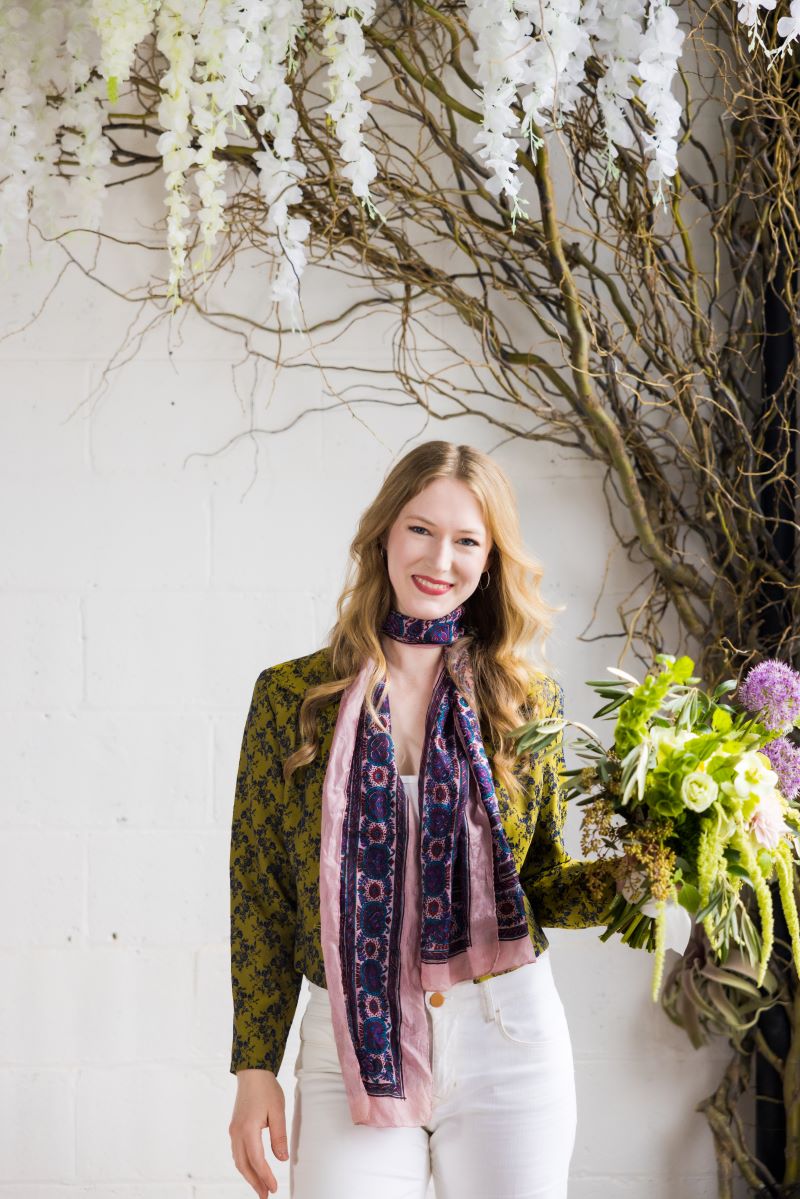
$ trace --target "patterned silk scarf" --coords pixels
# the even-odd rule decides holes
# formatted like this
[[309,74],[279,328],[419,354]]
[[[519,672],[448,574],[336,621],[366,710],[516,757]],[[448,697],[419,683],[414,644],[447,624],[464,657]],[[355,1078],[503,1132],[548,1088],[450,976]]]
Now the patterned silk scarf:
[[[410,975],[402,954],[409,951],[407,925],[414,913],[405,912],[409,803],[396,767],[388,691],[379,683],[373,698],[386,730],[375,723],[358,695],[350,696],[350,739],[343,750],[345,734],[337,727],[343,760],[338,769],[343,790],[339,850],[338,920],[325,913],[322,925],[339,944],[326,952],[326,970],[338,968],[339,979],[328,978],[340,1055],[345,1072],[354,1123],[420,1124],[431,1111],[423,985],[444,989],[453,982],[500,966],[507,968],[536,959],[529,936],[523,891],[502,824],[491,772],[477,717],[464,693],[455,685],[443,664],[428,705],[419,780],[418,959],[422,974]],[[404,644],[450,644],[465,633],[462,606],[437,619],[416,619],[392,609],[381,630]],[[486,896],[480,924],[472,922],[470,909],[476,853],[484,854],[479,877],[493,883],[493,897]],[[488,830],[482,840],[466,820],[470,796]],[[345,1020],[360,1079],[356,1079],[349,1047],[341,1044]],[[404,1109],[381,1101],[413,1099]],[[472,945],[472,928],[480,928],[481,945]]]

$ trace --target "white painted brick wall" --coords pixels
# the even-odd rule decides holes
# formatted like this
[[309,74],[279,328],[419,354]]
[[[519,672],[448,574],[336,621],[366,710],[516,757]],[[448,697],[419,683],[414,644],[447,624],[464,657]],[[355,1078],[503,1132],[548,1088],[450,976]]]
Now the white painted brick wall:
[[[228,842],[239,741],[254,681],[262,667],[316,649],[332,622],[351,532],[392,458],[420,438],[444,437],[496,450],[518,489],[528,543],[546,564],[546,598],[568,605],[550,645],[575,719],[591,719],[593,693],[581,683],[615,662],[619,641],[581,643],[614,537],[608,526],[598,469],[537,442],[509,444],[479,419],[428,423],[383,373],[366,379],[334,369],[357,360],[385,373],[392,360],[381,317],[367,335],[357,327],[317,350],[323,369],[308,355],[276,375],[267,362],[252,397],[253,364],[238,341],[185,314],[145,338],[131,361],[100,380],[135,311],[72,269],[33,325],[0,343],[0,500],[4,514],[0,577],[2,826],[0,964],[0,1199],[243,1199],[253,1193],[233,1167],[227,1131],[236,1085],[228,1071],[231,1023],[228,947]],[[570,1199],[698,1199],[716,1194],[712,1140],[694,1104],[713,1089],[727,1055],[723,1044],[697,1054],[649,998],[651,958],[598,940],[595,931],[551,931],[554,967],[572,1030],[580,1097]],[[0,336],[22,326],[42,300],[62,260],[55,249],[32,270],[10,258],[1,282]],[[312,316],[333,311],[346,294],[342,277],[308,274],[305,298]],[[302,408],[333,407],[329,389],[360,381],[353,394],[383,402],[307,416],[283,434],[247,433],[286,426]],[[617,551],[612,582],[592,632],[620,630],[615,608],[633,579]],[[120,251],[103,248],[99,267],[120,291],[137,283],[136,267]],[[236,275],[224,292],[262,314],[263,270]],[[116,191],[112,219],[120,231],[138,232],[143,202]],[[304,988],[281,1072],[291,1121],[298,1025],[307,996]],[[579,813],[568,820],[568,849],[578,856]],[[141,193],[157,217],[160,191],[148,183]],[[276,1164],[280,1195],[288,1196],[288,1165]]]

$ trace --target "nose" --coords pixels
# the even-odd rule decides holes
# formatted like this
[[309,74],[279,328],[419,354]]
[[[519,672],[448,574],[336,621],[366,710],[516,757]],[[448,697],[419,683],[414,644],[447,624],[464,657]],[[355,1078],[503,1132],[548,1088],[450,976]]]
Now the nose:
[[441,538],[436,541],[432,560],[434,577],[442,577],[447,578],[452,568],[453,556],[452,548],[448,540],[444,538]]

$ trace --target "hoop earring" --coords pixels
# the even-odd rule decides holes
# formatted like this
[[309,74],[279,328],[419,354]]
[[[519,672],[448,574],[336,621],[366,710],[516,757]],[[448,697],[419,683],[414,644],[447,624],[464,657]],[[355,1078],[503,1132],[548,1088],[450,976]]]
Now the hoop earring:
[[[480,590],[484,591],[488,588],[490,581],[490,573],[487,569],[486,573],[487,577],[486,585],[480,584],[479,585]],[[481,577],[482,579],[482,574]]]

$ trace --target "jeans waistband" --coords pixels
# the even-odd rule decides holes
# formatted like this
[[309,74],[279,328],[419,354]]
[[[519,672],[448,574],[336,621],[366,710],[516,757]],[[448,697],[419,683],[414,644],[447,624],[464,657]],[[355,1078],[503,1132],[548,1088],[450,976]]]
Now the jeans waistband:
[[[532,982],[553,985],[553,978],[549,947],[547,947],[532,961],[507,972],[476,981],[470,978],[455,983],[442,992],[449,1010],[454,1006],[480,1005],[487,1021],[493,1019],[497,1000],[504,996],[511,1000],[515,995],[523,995],[528,992]],[[326,1009],[330,1009],[327,989],[307,980],[310,999],[323,1004]],[[437,991],[425,991],[425,997],[432,995]]]

